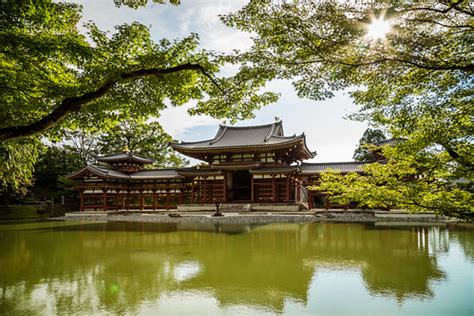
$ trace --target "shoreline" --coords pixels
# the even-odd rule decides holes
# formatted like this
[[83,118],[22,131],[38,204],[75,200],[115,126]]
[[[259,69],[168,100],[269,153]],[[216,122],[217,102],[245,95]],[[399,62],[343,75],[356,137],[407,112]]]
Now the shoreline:
[[102,222],[138,222],[161,223],[224,224],[260,224],[283,223],[375,223],[379,224],[388,223],[396,223],[400,224],[405,223],[412,225],[443,225],[465,223],[461,220],[443,217],[424,213],[412,214],[405,212],[387,212],[379,213],[372,211],[363,211],[359,212],[349,211],[334,211],[318,211],[291,213],[273,212],[241,213],[224,212],[222,216],[213,217],[213,212],[186,213],[166,212],[110,212],[68,213],[64,216],[51,218],[53,220],[71,221]]

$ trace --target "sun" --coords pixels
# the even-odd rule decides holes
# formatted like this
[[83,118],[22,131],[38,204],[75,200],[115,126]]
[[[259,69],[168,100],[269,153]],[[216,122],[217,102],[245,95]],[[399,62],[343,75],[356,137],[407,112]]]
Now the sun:
[[383,19],[383,16],[382,16],[377,19],[378,18],[374,18],[368,26],[368,30],[366,35],[368,38],[377,40],[385,38],[386,34],[391,30],[391,27],[389,22]]

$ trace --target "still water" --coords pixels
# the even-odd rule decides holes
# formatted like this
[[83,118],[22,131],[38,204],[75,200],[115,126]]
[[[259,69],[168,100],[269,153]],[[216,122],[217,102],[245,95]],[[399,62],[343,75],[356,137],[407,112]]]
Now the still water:
[[474,230],[439,227],[393,227],[358,224],[275,224],[258,226],[132,223],[104,223],[39,222],[35,223],[0,223],[0,313],[10,315],[91,314],[210,315],[258,315],[262,314],[317,315],[474,315]]

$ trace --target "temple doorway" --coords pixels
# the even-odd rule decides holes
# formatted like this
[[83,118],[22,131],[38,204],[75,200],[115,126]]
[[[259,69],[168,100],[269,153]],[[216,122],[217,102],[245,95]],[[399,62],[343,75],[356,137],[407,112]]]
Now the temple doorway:
[[233,200],[238,201],[251,201],[251,178],[252,176],[248,170],[240,170],[232,172],[232,196]]

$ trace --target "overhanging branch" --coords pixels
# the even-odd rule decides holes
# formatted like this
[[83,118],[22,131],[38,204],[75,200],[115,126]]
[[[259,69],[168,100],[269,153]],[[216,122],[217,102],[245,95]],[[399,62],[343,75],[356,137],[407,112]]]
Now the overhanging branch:
[[99,87],[94,90],[79,96],[67,98],[61,101],[53,111],[37,121],[29,124],[19,126],[15,126],[0,128],[0,141],[4,141],[17,138],[31,136],[49,129],[57,125],[63,119],[73,112],[79,111],[84,105],[103,96],[117,83],[124,80],[133,79],[150,76],[158,76],[190,70],[200,72],[220,88],[216,80],[199,64],[188,63],[168,68],[160,68],[144,69],[123,73],[107,80]]

